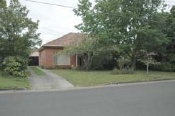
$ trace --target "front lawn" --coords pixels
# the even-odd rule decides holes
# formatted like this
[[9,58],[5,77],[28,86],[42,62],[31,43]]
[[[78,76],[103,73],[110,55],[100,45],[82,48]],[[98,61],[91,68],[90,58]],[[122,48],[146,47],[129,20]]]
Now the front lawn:
[[64,78],[75,86],[83,86],[81,87],[88,86],[102,85],[109,84],[119,83],[136,82],[154,81],[159,80],[166,80],[175,79],[175,72],[162,72],[150,71],[149,76],[147,76],[145,71],[136,71],[136,73],[134,74],[126,74],[120,75],[122,74],[116,75],[111,74],[111,71],[86,71],[68,70],[63,70],[59,69],[57,70],[53,70],[54,73]]
[[2,75],[2,73],[0,70],[0,88],[1,90],[12,89],[28,89],[29,88],[29,84],[28,79],[27,77],[18,77],[8,76]]

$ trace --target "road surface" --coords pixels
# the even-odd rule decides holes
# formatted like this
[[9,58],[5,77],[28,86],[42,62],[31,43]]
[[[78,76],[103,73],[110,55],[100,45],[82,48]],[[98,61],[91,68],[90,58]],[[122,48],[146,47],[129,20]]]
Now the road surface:
[[153,83],[145,84],[141,84],[121,86],[109,87],[95,88],[75,90],[61,91],[36,92],[20,92],[4,93],[0,93],[0,116],[175,116],[175,80],[170,82]]

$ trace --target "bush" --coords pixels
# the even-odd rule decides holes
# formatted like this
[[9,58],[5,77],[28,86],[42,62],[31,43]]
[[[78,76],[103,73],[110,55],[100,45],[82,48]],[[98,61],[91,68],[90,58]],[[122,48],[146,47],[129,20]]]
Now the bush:
[[172,72],[172,64],[168,63],[163,63],[162,65],[161,63],[162,71]]
[[163,63],[153,66],[150,67],[151,70],[162,71],[168,72],[172,72],[175,71],[175,65],[167,62],[168,63]]
[[114,69],[114,68],[116,65],[116,61],[115,61],[110,53],[102,52],[99,53],[94,55],[93,58],[91,65],[91,69],[94,70],[110,70]]
[[26,77],[28,73],[27,70],[27,59],[17,56],[8,56],[10,57],[6,57],[3,62],[3,71],[4,73],[9,75],[22,77]]

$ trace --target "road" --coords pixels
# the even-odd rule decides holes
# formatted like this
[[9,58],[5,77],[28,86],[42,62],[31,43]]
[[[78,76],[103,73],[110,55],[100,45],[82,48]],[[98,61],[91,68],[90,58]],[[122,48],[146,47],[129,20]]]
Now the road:
[[152,83],[146,84],[142,84],[119,86],[109,87],[95,88],[74,90],[64,91],[59,91],[37,92],[20,92],[4,93],[0,93],[0,116],[175,116],[175,80],[170,82]]

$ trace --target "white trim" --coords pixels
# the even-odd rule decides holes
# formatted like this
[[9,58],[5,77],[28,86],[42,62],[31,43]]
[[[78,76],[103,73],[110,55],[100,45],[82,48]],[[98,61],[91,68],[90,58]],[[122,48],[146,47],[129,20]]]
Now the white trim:
[[69,56],[69,66],[71,66],[71,56]]

